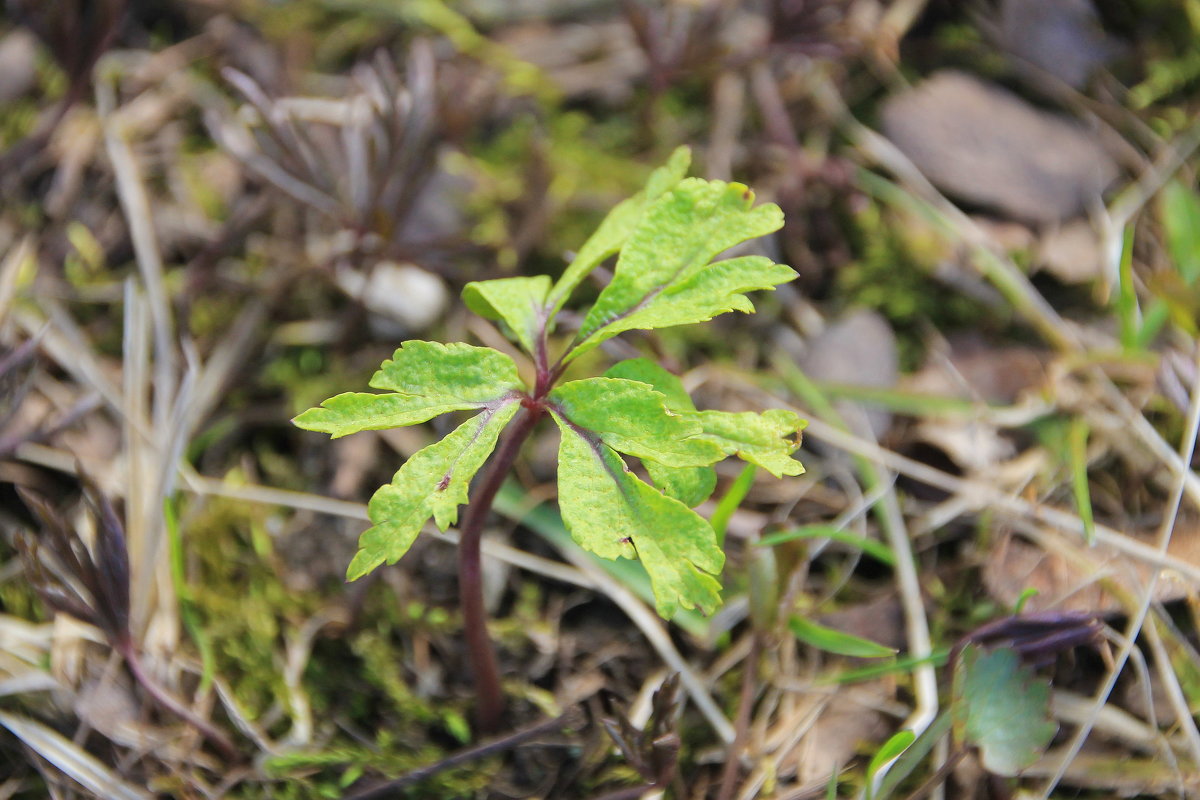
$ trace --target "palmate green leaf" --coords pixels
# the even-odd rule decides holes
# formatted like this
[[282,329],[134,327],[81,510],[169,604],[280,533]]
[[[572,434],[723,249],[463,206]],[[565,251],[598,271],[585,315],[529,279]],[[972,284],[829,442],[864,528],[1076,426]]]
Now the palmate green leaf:
[[748,256],[710,263],[715,256],[744,241],[776,231],[784,224],[781,210],[771,203],[753,207],[754,194],[742,184],[686,178],[651,205],[621,250],[612,282],[604,289],[589,312],[566,360],[576,358],[609,338],[629,329],[651,329],[704,321],[733,310],[751,313],[755,307],[743,294],[748,291],[771,288],[796,277],[794,270],[764,257]]
[[715,443],[698,438],[703,430],[699,422],[686,415],[673,414],[666,409],[664,395],[645,383],[615,378],[600,377],[572,381],[561,385],[547,396],[551,406],[577,426],[588,429],[614,450],[668,466],[681,467],[707,466],[725,457],[722,448]]
[[515,398],[495,404],[461,425],[442,440],[419,451],[409,458],[394,476],[392,481],[375,492],[367,507],[373,526],[360,536],[358,552],[347,569],[347,580],[355,580],[384,563],[394,563],[407,552],[427,520],[432,516],[440,530],[445,530],[457,521],[458,506],[468,501],[468,489],[471,479],[494,449],[500,433],[521,406]]
[[385,361],[369,382],[372,388],[390,390],[393,394],[343,393],[324,401],[320,408],[311,409],[294,418],[293,423],[304,429],[328,433],[335,438],[365,430],[377,430],[418,424],[448,412],[480,408],[497,402],[523,388],[515,363],[507,355],[491,349],[459,343],[446,345],[422,341],[408,341],[396,350],[391,360]]
[[726,455],[735,456],[763,468],[778,478],[802,474],[804,470],[802,464],[790,456],[799,446],[798,432],[807,424],[796,413],[783,409],[772,409],[762,413],[743,412],[701,411],[685,417],[697,419],[704,431],[700,438],[719,446]]
[[[695,507],[710,497],[716,486],[717,480],[716,472],[711,466],[688,467],[671,467],[648,459],[643,463],[653,483],[665,493],[691,507]],[[638,381],[648,384],[663,394],[666,408],[675,413],[695,412],[695,406],[679,378],[647,358],[635,358],[619,362],[605,372],[605,377],[619,378]]]
[[1016,652],[1010,649],[986,650],[974,645],[967,645],[962,649],[956,664],[953,685],[954,730],[957,740],[978,747],[983,765],[991,773],[1014,777],[1034,763],[1049,744],[1057,730],[1057,724],[1050,718],[1049,707],[1050,690],[1047,682],[1038,679],[1031,669],[1021,663]]
[[553,415],[562,433],[559,456],[559,502],[563,520],[576,543],[604,558],[639,558],[650,576],[658,614],[668,619],[680,608],[698,608],[710,614],[719,606],[720,585],[714,576],[722,570],[725,556],[715,542],[713,531],[705,520],[682,503],[663,494],[631,474],[619,455],[599,438],[554,410]]
[[532,277],[517,277],[467,283],[461,295],[468,308],[485,319],[502,321],[528,353],[534,354],[547,320],[546,298],[551,286],[550,276],[541,275]]
[[619,251],[640,221],[648,206],[683,179],[689,167],[691,156],[690,149],[685,146],[676,148],[666,164],[653,171],[643,191],[623,201],[613,208],[597,229],[579,250],[575,258],[559,279],[549,294],[548,311],[551,318],[558,313],[570,295],[583,279],[605,260]]

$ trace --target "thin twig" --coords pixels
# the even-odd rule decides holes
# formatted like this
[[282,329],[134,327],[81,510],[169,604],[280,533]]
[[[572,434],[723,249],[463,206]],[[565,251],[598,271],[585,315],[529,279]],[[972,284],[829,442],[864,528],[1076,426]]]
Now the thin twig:
[[358,791],[346,796],[343,800],[374,800],[391,796],[403,789],[418,783],[442,771],[503,753],[536,738],[570,727],[578,726],[582,721],[582,714],[576,707],[557,717],[507,735],[489,741],[455,754],[434,764],[413,771],[399,778]]
[[722,773],[717,800],[728,800],[733,796],[739,771],[741,751],[744,747],[747,740],[756,690],[758,662],[762,645],[762,633],[755,629],[751,634],[751,645],[743,664],[742,682],[738,712],[735,722],[735,737],[728,749],[728,754]]
[[185,705],[159,684],[145,669],[131,639],[116,643],[116,648],[124,659],[135,679],[160,706],[179,717],[198,731],[221,751],[222,755],[231,761],[240,761],[239,753],[231,740],[208,721],[202,718]]
[[[922,483],[948,492],[960,494],[969,499],[973,507],[987,507],[1007,514],[1040,522],[1066,533],[1079,536],[1082,542],[1084,527],[1078,516],[1051,506],[1032,502],[1006,494],[992,486],[979,481],[955,476],[840,430],[817,419],[809,419],[805,434],[844,450],[873,460]],[[1109,545],[1123,554],[1149,565],[1176,571],[1189,580],[1200,584],[1200,568],[1160,551],[1156,548],[1133,539],[1097,522],[1095,529],[1096,541]],[[774,397],[779,406],[805,413],[803,409]]]

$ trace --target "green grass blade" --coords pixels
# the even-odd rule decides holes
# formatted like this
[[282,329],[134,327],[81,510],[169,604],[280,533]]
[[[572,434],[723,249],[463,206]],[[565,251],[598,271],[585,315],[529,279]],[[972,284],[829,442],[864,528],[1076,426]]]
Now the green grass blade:
[[788,627],[798,639],[816,648],[838,655],[863,658],[890,658],[895,656],[897,651],[866,639],[821,625],[799,616],[792,616],[788,621]]
[[1080,416],[1071,421],[1068,431],[1068,457],[1072,478],[1072,489],[1077,510],[1083,523],[1085,539],[1089,546],[1095,543],[1096,532],[1088,479],[1087,460],[1087,442],[1089,434],[1089,428],[1086,421]]
[[769,547],[796,540],[825,538],[855,547],[868,555],[889,566],[895,566],[895,556],[887,546],[878,541],[859,536],[845,530],[826,525],[810,525],[778,532],[763,537],[756,546]]
[[1131,224],[1124,233],[1119,269],[1118,291],[1116,297],[1116,307],[1121,345],[1127,349],[1136,349],[1140,331],[1137,297],[1133,279],[1132,262],[1134,235],[1134,228]]
[[185,571],[183,546],[176,501],[168,497],[163,500],[163,510],[168,548],[168,556],[172,581],[180,609],[180,618],[186,630],[195,643],[201,657],[201,678],[197,694],[205,694],[211,686],[215,673],[215,653],[199,616]]
[[711,516],[710,523],[715,533],[718,546],[723,547],[728,524],[733,514],[741,505],[753,484],[758,468],[753,464],[747,464],[742,470],[718,503]]

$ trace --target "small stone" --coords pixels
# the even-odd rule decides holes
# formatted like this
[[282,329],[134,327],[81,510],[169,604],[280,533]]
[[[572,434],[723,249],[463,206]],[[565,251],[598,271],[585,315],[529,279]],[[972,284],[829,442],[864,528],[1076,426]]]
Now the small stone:
[[378,263],[365,274],[357,270],[346,269],[338,274],[338,284],[349,294],[362,302],[369,311],[389,321],[397,323],[410,333],[427,329],[439,319],[447,307],[448,292],[441,278],[414,265],[387,261]]
[[1036,251],[1036,258],[1039,265],[1064,283],[1071,284],[1088,283],[1101,276],[1104,265],[1103,252],[1100,240],[1093,228],[1086,220],[1078,219],[1048,230],[1041,238]]
[[1001,9],[999,28],[1003,46],[1013,56],[1014,66],[1019,70],[1032,67],[1055,76],[1075,89],[1084,88],[1093,73],[1120,52],[1120,45],[1105,34],[1091,0],[1005,0]]
[[1119,174],[1115,162],[1087,129],[1071,119],[1038,109],[1004,89],[957,71],[941,71],[911,90],[891,98],[883,105],[882,118],[884,132],[934,185],[963,201],[1000,210],[1014,219],[1032,222],[1056,222],[1081,215]]
[[36,63],[38,44],[36,37],[31,33],[23,29],[18,29],[0,38],[0,103],[9,103],[30,92],[36,86]]
[[[898,379],[899,365],[895,336],[887,321],[874,311],[860,309],[852,312],[828,325],[823,331],[809,341],[804,355],[799,361],[799,367],[812,379],[831,383],[882,389],[894,388]],[[877,408],[866,408],[850,402],[839,401],[835,407],[853,425],[856,419],[864,420],[876,438],[882,437],[890,427],[892,418],[890,412]]]

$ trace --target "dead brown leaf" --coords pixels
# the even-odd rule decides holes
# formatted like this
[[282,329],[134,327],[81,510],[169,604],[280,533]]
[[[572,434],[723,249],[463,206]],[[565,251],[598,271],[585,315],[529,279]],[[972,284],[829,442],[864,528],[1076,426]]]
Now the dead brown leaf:
[[[1089,548],[1082,540],[1077,545],[1059,541],[1062,549],[1047,550],[1005,531],[984,560],[983,581],[988,593],[1001,604],[1012,607],[1029,588],[1038,592],[1027,600],[1025,607],[1030,612],[1048,610],[1112,613],[1126,610],[1129,598],[1142,591],[1150,575],[1150,567],[1100,543]],[[1191,564],[1200,565],[1200,524],[1190,519],[1177,522],[1167,550],[1169,555]],[[1164,602],[1180,599],[1196,589],[1180,576],[1164,570],[1155,586],[1153,600]],[[1149,542],[1150,536],[1140,535],[1131,537]]]
[[869,691],[852,693],[840,691],[830,698],[817,719],[805,735],[795,752],[795,765],[797,781],[803,784],[819,780],[828,780],[830,775],[844,766],[857,755],[883,740],[890,732],[887,717],[869,702]]
[[915,392],[983,401],[988,403],[1007,404],[1013,403],[1024,393],[1042,385],[1046,381],[1045,354],[1032,348],[1018,345],[1006,346],[993,346],[975,334],[950,338],[948,351],[935,353],[920,370],[902,381],[902,388]]

